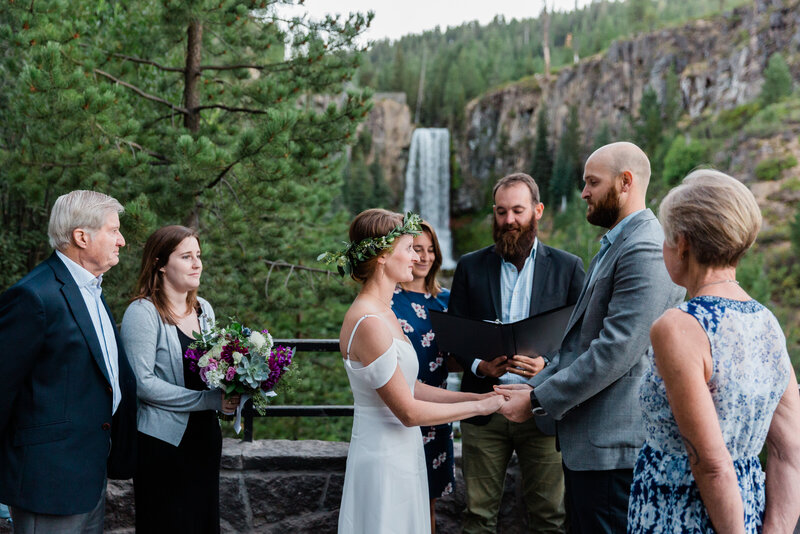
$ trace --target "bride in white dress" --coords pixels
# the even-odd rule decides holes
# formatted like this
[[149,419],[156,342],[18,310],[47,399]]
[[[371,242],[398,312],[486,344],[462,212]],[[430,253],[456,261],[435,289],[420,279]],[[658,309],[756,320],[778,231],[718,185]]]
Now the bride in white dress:
[[429,501],[424,451],[419,425],[437,425],[478,415],[487,415],[496,411],[506,400],[496,393],[476,394],[447,391],[417,382],[418,361],[414,350],[389,306],[396,283],[412,281],[412,265],[419,259],[413,248],[413,236],[419,233],[419,216],[412,214],[402,215],[384,210],[373,209],[360,213],[350,225],[350,245],[341,253],[327,255],[326,259],[364,285],[345,316],[340,335],[340,345],[354,397],[355,410],[338,526],[341,534],[371,533],[424,534],[431,532]]

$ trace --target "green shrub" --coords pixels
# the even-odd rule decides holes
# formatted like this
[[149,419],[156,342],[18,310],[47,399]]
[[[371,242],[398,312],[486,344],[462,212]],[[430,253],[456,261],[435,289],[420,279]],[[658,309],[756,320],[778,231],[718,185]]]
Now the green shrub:
[[767,105],[778,101],[791,95],[793,82],[791,73],[782,55],[778,53],[774,53],[770,58],[767,67],[764,71],[764,81],[759,98],[762,104]]
[[668,186],[672,186],[676,184],[691,171],[702,164],[707,163],[709,155],[709,147],[707,142],[695,139],[688,139],[683,135],[678,135],[673,140],[664,159],[664,166],[662,176],[663,180]]
[[783,170],[796,166],[798,162],[794,156],[789,156],[784,158],[768,158],[763,160],[757,164],[754,170],[757,179],[763,181],[769,181],[778,179]]

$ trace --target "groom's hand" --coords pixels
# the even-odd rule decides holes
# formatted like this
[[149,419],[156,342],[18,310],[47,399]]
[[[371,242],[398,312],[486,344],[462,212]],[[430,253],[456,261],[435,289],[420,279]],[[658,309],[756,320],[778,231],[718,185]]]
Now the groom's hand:
[[504,354],[503,356],[499,356],[489,361],[481,360],[478,365],[477,370],[480,375],[487,377],[498,378],[507,372],[509,365],[508,359]]
[[511,421],[519,423],[527,420],[533,415],[531,411],[530,396],[531,387],[524,384],[515,384],[511,385],[505,385],[495,386],[495,391],[505,397],[507,402],[500,407],[499,412]]

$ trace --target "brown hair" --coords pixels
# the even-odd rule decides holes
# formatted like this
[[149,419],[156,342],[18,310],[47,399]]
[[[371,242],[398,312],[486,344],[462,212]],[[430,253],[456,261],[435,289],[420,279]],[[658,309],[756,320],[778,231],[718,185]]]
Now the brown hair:
[[511,186],[520,183],[524,184],[529,188],[531,195],[532,205],[537,206],[540,202],[539,189],[534,179],[530,176],[524,173],[513,173],[498,180],[493,189],[492,196],[493,202],[497,192],[500,188]]
[[[349,236],[351,243],[357,243],[367,238],[379,238],[386,235],[396,227],[403,224],[403,215],[383,209],[368,209],[358,214],[352,222],[349,229]],[[394,248],[390,247],[368,259],[355,264],[351,273],[351,277],[362,284],[372,275],[375,270],[378,258],[385,253],[391,253]]]
[[701,265],[720,267],[736,266],[739,261],[755,240],[762,222],[761,212],[753,195],[745,185],[728,175],[713,169],[700,169],[690,173],[681,184],[671,190],[661,202],[659,216],[668,245],[674,246],[681,235],[688,243],[691,253]]
[[428,273],[425,278],[425,288],[428,293],[435,297],[441,292],[441,287],[436,278],[442,263],[442,255],[438,239],[433,227],[428,222],[423,220],[420,224],[422,231],[430,236],[434,252],[435,258]]
[[[158,229],[150,235],[144,247],[141,267],[136,286],[135,297],[131,300],[148,299],[153,303],[161,318],[165,323],[173,325],[177,324],[174,314],[169,305],[163,291],[163,273],[161,269],[167,264],[171,254],[183,240],[189,237],[194,237],[200,242],[197,232],[190,228],[178,225],[170,225]],[[187,309],[200,310],[197,298],[197,289],[188,292],[186,301]]]

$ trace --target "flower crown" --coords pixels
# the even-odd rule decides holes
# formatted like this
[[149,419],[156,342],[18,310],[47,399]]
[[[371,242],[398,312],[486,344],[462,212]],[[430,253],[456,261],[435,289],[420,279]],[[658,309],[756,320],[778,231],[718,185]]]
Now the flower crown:
[[417,237],[421,232],[421,220],[420,216],[409,211],[405,216],[401,225],[397,226],[384,236],[365,238],[357,243],[345,242],[345,247],[342,251],[321,253],[316,260],[328,264],[335,264],[341,276],[352,274],[357,264],[377,255],[386,249],[390,248],[396,238],[408,234]]

